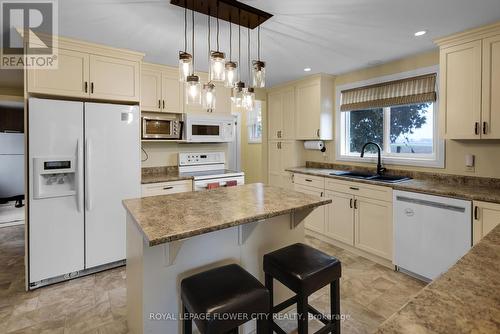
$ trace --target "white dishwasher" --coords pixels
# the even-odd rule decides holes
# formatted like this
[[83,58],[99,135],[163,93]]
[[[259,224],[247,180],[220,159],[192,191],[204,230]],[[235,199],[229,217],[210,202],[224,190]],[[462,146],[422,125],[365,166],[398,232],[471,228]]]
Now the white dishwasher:
[[472,231],[471,202],[463,200],[403,191],[393,191],[394,201],[394,237],[395,253],[394,257],[395,263],[399,270],[427,280],[433,280],[442,273],[446,271],[470,249],[472,244]]

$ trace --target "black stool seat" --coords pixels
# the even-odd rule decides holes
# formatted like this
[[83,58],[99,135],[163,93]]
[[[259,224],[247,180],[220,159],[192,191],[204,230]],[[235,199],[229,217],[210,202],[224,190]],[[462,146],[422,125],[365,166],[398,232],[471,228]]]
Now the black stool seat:
[[[302,243],[297,243],[264,255],[263,267],[266,279],[266,286],[271,293],[271,305],[273,313],[277,313],[296,303],[298,316],[298,334],[308,334],[308,313],[314,314],[325,326],[316,333],[330,333],[340,334],[340,291],[341,263],[338,259]],[[325,316],[307,303],[308,296],[327,285],[330,285],[330,316]],[[294,292],[296,296],[284,301],[278,305],[274,306],[273,299],[273,279],[277,280]],[[270,324],[274,332],[281,334],[287,334],[271,319]]]
[[341,275],[341,264],[338,259],[309,246],[301,243],[297,243],[264,255],[264,271],[274,277],[296,293],[304,293],[308,294],[316,291],[339,278]]
[[[238,265],[231,264],[206,271],[184,279],[181,283],[181,298],[186,312],[194,314],[194,321],[202,334],[220,334],[233,330],[249,320],[252,314],[270,314],[270,300],[269,291],[254,277]],[[207,319],[195,315],[208,315]],[[261,324],[267,327],[266,320]],[[226,319],[228,314],[231,319]],[[244,316],[235,316],[239,314]]]

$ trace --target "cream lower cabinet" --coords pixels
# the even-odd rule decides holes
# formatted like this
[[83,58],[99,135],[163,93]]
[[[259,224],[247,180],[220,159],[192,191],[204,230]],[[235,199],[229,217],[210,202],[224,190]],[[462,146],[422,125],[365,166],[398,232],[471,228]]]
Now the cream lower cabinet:
[[473,244],[476,244],[478,242],[487,234],[500,223],[500,204],[488,203],[490,202],[473,201],[474,209],[473,232]]
[[332,200],[331,204],[325,206],[324,215],[316,214],[306,223],[306,228],[330,239],[338,241],[342,244],[356,248],[362,251],[390,261],[393,259],[393,232],[392,209],[392,189],[387,187],[372,185],[329,178],[318,177],[295,173],[294,176],[295,190],[318,195]]
[[354,246],[354,226],[353,222],[354,216],[353,205],[354,199],[352,195],[338,192],[328,191],[327,189],[325,198],[332,199],[332,204],[327,205],[326,210],[326,225],[325,234],[330,237],[352,246]]
[[355,216],[354,221],[355,234],[354,246],[365,251],[392,261],[393,247],[393,232],[392,209],[392,203],[369,198],[359,197],[355,196],[354,201]]
[[142,184],[142,197],[145,197],[172,194],[184,192],[189,192],[193,190],[192,181],[190,180],[181,180],[179,181],[163,182],[147,184]]
[[291,168],[300,164],[300,149],[301,143],[297,141],[268,141],[268,184],[289,189],[293,189],[292,173],[286,171],[287,168]]
[[[306,228],[312,231],[320,233],[325,233],[325,206],[315,208],[305,219],[304,222]],[[302,185],[295,183],[294,186],[294,190],[306,194],[320,197],[324,197],[324,191],[323,189],[307,186]]]

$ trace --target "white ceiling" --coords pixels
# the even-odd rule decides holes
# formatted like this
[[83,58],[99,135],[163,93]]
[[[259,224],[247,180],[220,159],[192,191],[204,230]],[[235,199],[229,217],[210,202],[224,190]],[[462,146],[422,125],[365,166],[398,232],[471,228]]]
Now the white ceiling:
[[[312,67],[312,73],[321,72],[338,74],[407,56],[434,48],[433,39],[456,32],[500,20],[500,0],[243,0],[248,4],[276,15],[262,26],[262,58],[267,61],[268,83],[272,85],[304,76],[303,68]],[[183,46],[183,9],[170,4],[170,0],[60,0],[59,5],[59,31],[61,35],[145,52],[147,61],[171,65],[176,65],[178,52]],[[205,16],[198,13],[196,23],[197,70],[206,70],[207,33]],[[228,24],[221,20],[221,50],[228,51]],[[414,32],[426,29],[429,33],[419,39],[413,36]],[[246,38],[242,44],[246,46]],[[246,62],[246,56],[241,60]]]

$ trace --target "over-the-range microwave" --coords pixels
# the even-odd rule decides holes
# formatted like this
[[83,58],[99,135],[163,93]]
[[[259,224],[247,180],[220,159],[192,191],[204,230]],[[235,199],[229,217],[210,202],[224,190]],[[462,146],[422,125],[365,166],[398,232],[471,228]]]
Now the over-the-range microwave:
[[185,115],[185,122],[186,140],[189,142],[210,142],[214,143],[219,142],[231,142],[234,140],[235,132],[235,121],[233,116],[220,115],[190,114],[189,113]]
[[162,139],[177,140],[182,139],[183,125],[182,114],[164,114],[166,115],[150,116],[142,116],[142,139],[155,139],[159,140]]

